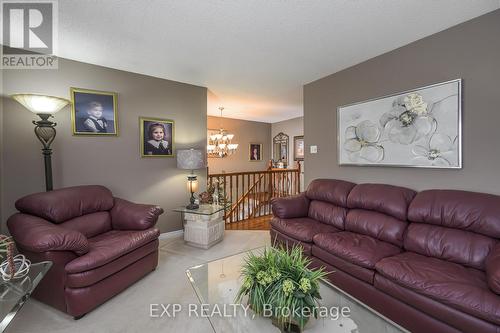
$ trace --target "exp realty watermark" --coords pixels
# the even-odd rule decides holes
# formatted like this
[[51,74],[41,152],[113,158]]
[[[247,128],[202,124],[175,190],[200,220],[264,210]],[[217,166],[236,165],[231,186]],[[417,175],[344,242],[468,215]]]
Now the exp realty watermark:
[[[255,318],[255,313],[251,310],[249,305],[237,304],[174,304],[152,303],[149,309],[149,316],[155,318],[174,318],[182,312],[187,311],[188,317],[224,317],[228,318],[240,316]],[[274,308],[269,304],[265,304],[261,317],[284,317],[293,316],[295,317],[312,315],[309,309],[296,309],[284,307],[282,308]],[[337,320],[350,317],[350,308],[346,306],[342,307],[333,306],[329,307],[325,306],[320,306],[316,308],[317,310],[318,318]]]
[[1,55],[1,61],[0,65],[2,69],[57,69],[58,63],[56,55],[58,44],[57,36],[58,22],[58,13],[57,0],[27,0],[21,1],[17,0],[0,0],[1,7],[1,42],[2,46]]

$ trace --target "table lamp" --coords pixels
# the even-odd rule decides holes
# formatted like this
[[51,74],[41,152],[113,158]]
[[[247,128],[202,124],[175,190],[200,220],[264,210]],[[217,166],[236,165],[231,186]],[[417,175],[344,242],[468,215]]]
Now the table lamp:
[[188,177],[187,188],[191,195],[190,200],[190,204],[185,207],[188,209],[198,209],[199,205],[195,203],[194,193],[198,190],[198,182],[197,177],[194,173],[194,169],[200,169],[205,168],[205,164],[204,157],[202,150],[194,149],[185,149],[181,150],[177,150],[177,167],[180,169],[191,170],[191,173]]
[[59,97],[41,95],[37,94],[15,94],[10,96],[26,108],[39,116],[41,120],[33,121],[35,127],[34,131],[36,136],[42,144],[43,148],[42,150],[44,158],[45,169],[46,191],[50,191],[53,189],[51,160],[52,150],[50,147],[55,138],[56,134],[55,126],[58,124],[49,120],[54,114],[70,103],[70,101]]

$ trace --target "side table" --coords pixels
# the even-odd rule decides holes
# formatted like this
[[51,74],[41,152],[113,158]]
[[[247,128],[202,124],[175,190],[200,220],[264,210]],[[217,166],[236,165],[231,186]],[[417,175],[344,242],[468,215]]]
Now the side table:
[[22,278],[10,281],[2,281],[0,284],[0,332],[4,332],[4,331],[17,313],[28,299],[33,291],[44,276],[52,266],[52,262],[48,261],[44,261],[39,263],[33,263],[30,267],[28,275]]
[[185,243],[192,246],[207,249],[219,242],[223,239],[225,226],[224,219],[224,215],[227,205],[203,204],[197,209],[193,210],[181,207],[172,210],[176,212],[180,212],[183,216],[184,236]]

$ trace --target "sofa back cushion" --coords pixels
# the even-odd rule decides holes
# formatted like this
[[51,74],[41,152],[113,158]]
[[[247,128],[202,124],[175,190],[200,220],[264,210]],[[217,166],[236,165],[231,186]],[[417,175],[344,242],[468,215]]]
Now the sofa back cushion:
[[370,236],[380,240],[388,242],[401,247],[403,246],[404,233],[407,226],[407,209],[416,192],[407,188],[381,184],[361,184],[355,186],[349,194],[347,202],[349,208],[351,208],[346,217],[345,224],[345,230]]
[[341,207],[347,207],[347,199],[350,192],[356,184],[347,181],[331,179],[316,179],[311,182],[308,187],[306,192],[306,196],[311,200],[315,200],[327,202]]
[[406,250],[418,253],[426,256],[438,258],[478,269],[485,270],[485,259],[496,244],[494,239],[478,234],[471,232],[450,228],[418,223],[410,223],[404,242],[404,246]]
[[497,242],[496,238],[500,238],[500,196],[480,193],[452,190],[428,190],[419,193],[409,206],[408,217],[411,223],[405,238],[404,245],[407,250],[473,267],[484,271],[486,258]]
[[114,200],[110,190],[105,187],[96,185],[88,185],[86,186],[78,186],[59,189],[47,192],[37,193],[26,196],[16,201],[15,205],[18,210],[23,213],[37,216],[58,224],[79,216],[96,212],[105,211],[109,211],[113,206]]
[[500,196],[490,194],[453,190],[427,190],[419,193],[412,202],[409,209],[409,221],[430,224],[470,231],[494,238],[500,238]]
[[500,245],[498,242],[495,247],[490,254],[486,260],[485,266],[487,277],[488,284],[491,290],[500,295]]
[[367,235],[383,241],[385,241],[401,247],[403,246],[403,238],[407,223],[385,214],[373,211],[369,211],[361,209],[351,209],[346,218],[345,229],[352,232]]
[[408,206],[415,196],[416,192],[408,188],[383,184],[359,184],[354,187],[350,193],[348,199],[348,208],[357,208],[376,211],[393,217],[403,221],[407,221],[407,216]]
[[344,230],[344,223],[347,212],[347,198],[351,190],[356,184],[345,181],[330,179],[316,179],[310,183],[306,192],[306,196],[311,200],[309,207],[308,215],[309,217],[326,224],[332,225],[339,229]]
[[59,225],[64,228],[77,231],[83,234],[87,238],[91,238],[95,236],[106,232],[111,230],[112,228],[110,213],[107,211],[102,212],[97,212],[88,214],[71,219],[64,222]]
[[324,201],[314,200],[310,202],[308,216],[311,218],[324,223],[332,225],[339,229],[344,230],[344,223],[347,213],[347,209]]

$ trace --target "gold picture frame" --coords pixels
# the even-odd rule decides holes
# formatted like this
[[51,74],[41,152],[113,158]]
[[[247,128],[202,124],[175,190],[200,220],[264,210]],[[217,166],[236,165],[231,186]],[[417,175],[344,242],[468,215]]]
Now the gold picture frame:
[[[262,161],[262,144],[258,143],[249,143],[249,161],[254,162]],[[257,156],[254,156],[254,149],[257,149]]]
[[[140,135],[140,149],[141,157],[149,158],[152,157],[174,157],[175,145],[175,121],[168,119],[143,117],[139,117]],[[158,124],[157,128],[159,127],[163,128],[164,135],[162,140],[158,140],[154,139],[151,126]],[[159,141],[167,141],[166,145]]]
[[304,137],[303,135],[301,136],[294,136],[294,161],[303,161],[304,159],[305,146],[304,145]]
[[[119,132],[118,127],[118,109],[117,100],[118,94],[114,92],[103,91],[80,88],[70,87],[71,103],[71,112],[72,134],[76,136],[118,136]],[[92,112],[101,115],[96,117]]]

